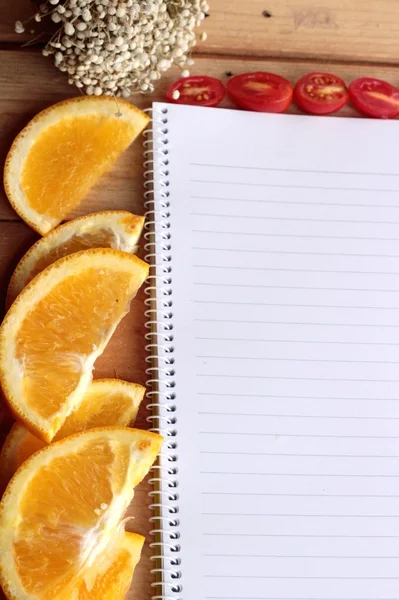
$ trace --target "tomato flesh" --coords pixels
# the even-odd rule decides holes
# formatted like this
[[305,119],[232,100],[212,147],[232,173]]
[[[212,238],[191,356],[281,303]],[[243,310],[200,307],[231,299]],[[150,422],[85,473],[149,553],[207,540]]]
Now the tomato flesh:
[[348,93],[344,81],[335,75],[321,72],[312,72],[303,76],[297,83],[294,90],[294,100],[298,107],[305,112],[317,115],[322,115],[334,113],[341,109],[346,103],[348,99]]
[[357,110],[368,117],[390,119],[396,118],[399,114],[399,90],[387,82],[377,79],[364,77],[356,80],[351,83],[349,87],[349,96],[352,104]]
[[293,94],[293,88],[291,83],[287,80],[279,76],[272,73],[262,72],[254,72],[252,73],[246,73],[235,76],[228,80],[226,87],[227,91],[230,96],[238,106],[244,109],[262,112],[279,113],[286,111],[289,107],[291,103]]
[[200,106],[216,106],[221,102],[225,95],[225,88],[220,80],[207,76],[189,76],[191,77],[182,78],[173,83],[166,91],[166,99],[170,102],[180,104],[184,104]]

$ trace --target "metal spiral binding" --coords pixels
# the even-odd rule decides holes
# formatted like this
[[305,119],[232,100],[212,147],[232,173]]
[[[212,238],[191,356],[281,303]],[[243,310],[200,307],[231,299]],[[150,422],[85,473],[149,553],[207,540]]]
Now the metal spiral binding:
[[[177,409],[176,405],[174,355],[172,280],[171,273],[172,249],[170,226],[169,170],[168,147],[168,110],[165,106],[161,111],[149,110],[152,115],[152,126],[144,132],[144,188],[145,226],[144,240],[145,260],[151,265],[145,288],[146,340],[147,386],[147,408],[152,414],[146,418],[153,431],[159,433],[165,438],[164,448],[153,468],[151,499],[150,507],[154,515],[150,520],[155,526],[150,532],[154,539],[150,546],[155,552],[151,559],[155,563],[151,573],[156,576],[152,586],[155,592],[152,600],[182,600],[179,518],[175,515],[179,513],[179,496],[176,491],[178,469],[177,438]],[[159,186],[159,199],[155,202],[154,185]],[[157,182],[153,179],[157,173]]]

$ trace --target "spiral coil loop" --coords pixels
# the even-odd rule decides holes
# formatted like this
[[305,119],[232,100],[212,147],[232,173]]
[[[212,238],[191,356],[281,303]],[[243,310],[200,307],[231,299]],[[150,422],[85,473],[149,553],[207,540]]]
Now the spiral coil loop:
[[145,227],[144,240],[145,260],[150,264],[150,273],[145,286],[146,347],[147,409],[151,414],[146,418],[152,430],[164,436],[164,447],[158,458],[158,464],[153,467],[150,483],[153,488],[149,494],[152,501],[150,505],[153,515],[149,521],[155,526],[150,532],[154,540],[149,546],[155,551],[152,559],[154,566],[150,573],[156,578],[152,585],[156,593],[152,600],[182,600],[180,544],[179,520],[176,516],[179,512],[179,496],[176,492],[178,468],[176,416],[175,369],[173,325],[173,310],[171,265],[172,255],[170,212],[171,207],[168,174],[168,111],[165,107],[159,111],[151,109],[153,125],[144,132],[144,187]]

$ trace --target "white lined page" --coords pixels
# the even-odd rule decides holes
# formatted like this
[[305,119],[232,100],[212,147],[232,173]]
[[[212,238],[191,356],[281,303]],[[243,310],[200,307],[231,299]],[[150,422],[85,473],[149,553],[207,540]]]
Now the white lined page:
[[398,122],[272,115],[166,105],[167,114],[174,329],[178,447],[183,600],[391,600],[399,598],[399,172],[395,156]]

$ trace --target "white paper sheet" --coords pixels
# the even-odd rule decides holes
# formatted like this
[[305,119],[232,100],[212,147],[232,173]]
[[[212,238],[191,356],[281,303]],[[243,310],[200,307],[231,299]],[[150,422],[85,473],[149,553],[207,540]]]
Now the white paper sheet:
[[178,443],[180,544],[183,600],[393,600],[399,599],[399,201],[398,122],[262,114],[155,104],[155,114],[166,107],[170,216],[173,318]]

